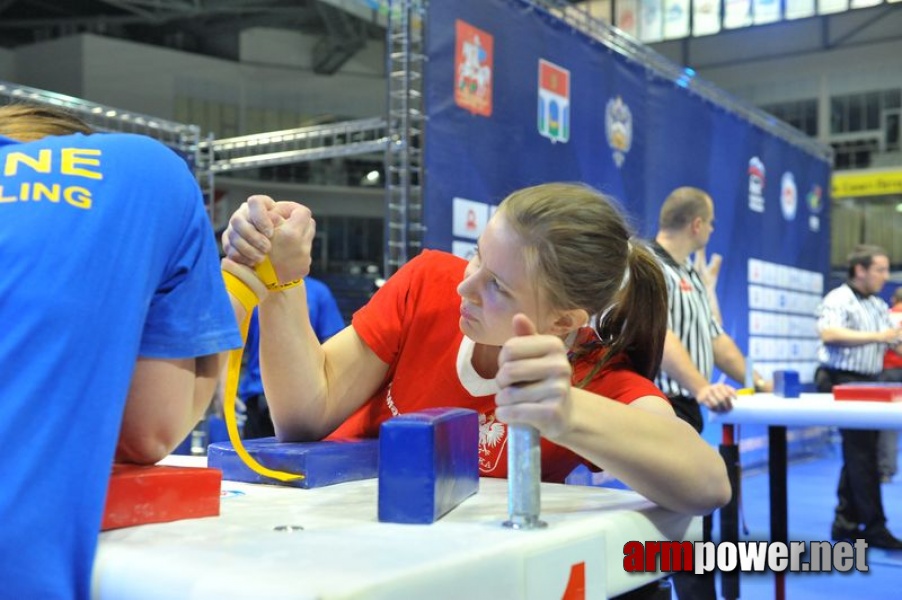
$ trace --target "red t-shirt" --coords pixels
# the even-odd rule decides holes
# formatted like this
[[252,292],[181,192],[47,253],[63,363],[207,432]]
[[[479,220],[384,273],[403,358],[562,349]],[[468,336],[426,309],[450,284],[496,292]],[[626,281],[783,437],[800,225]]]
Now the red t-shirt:
[[[902,369],[902,355],[898,354],[891,346],[885,353],[883,366],[884,370],[895,369]],[[898,325],[902,319],[902,306],[896,305],[890,308],[890,318],[894,325]]]
[[[460,298],[456,289],[463,277],[466,262],[461,258],[439,251],[425,251],[394,274],[365,306],[355,313],[352,323],[356,332],[379,358],[390,365],[383,387],[332,434],[329,438],[376,437],[381,423],[396,414],[412,412],[435,407],[464,407],[478,411],[480,424],[479,443],[480,472],[484,476],[504,478],[507,474],[507,425],[495,419],[494,394],[498,391],[494,381],[481,378],[471,366],[473,343],[459,330]],[[664,396],[649,380],[629,369],[625,360],[618,358],[607,365],[583,388],[599,395],[599,402],[614,400],[627,404],[643,396]],[[556,445],[542,438],[541,443],[543,481],[561,482],[583,459],[569,450]],[[575,362],[572,380],[576,385],[588,374],[604,349],[599,349]],[[580,335],[595,335],[588,327]]]

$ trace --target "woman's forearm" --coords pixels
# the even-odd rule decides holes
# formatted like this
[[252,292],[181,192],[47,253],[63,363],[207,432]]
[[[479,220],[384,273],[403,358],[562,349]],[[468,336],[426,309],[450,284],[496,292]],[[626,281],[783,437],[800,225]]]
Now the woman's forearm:
[[265,393],[277,435],[281,439],[296,441],[308,441],[320,439],[329,433],[327,422],[328,384],[324,370],[325,354],[310,323],[305,288],[301,286],[269,295],[259,308],[260,340],[260,365]]
[[553,441],[578,453],[659,505],[682,513],[707,514],[729,501],[731,490],[724,463],[719,454],[686,423],[671,413],[664,400],[654,397],[641,398],[632,405],[625,405],[582,390],[573,389],[573,427],[559,439]]
[[383,382],[389,368],[364,342],[350,325],[321,345],[309,320],[305,291],[302,286],[272,295],[260,308],[261,342],[261,373],[277,436],[284,441],[308,441],[322,439],[338,427],[356,410],[376,393]]

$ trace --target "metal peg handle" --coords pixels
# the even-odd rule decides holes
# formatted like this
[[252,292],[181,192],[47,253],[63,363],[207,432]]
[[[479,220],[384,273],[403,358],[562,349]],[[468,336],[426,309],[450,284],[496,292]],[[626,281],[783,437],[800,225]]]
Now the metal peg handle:
[[516,529],[528,529],[545,527],[546,523],[540,520],[540,494],[541,462],[540,439],[538,430],[530,426],[522,425],[510,425],[508,431],[508,496],[509,520],[504,522],[504,526]]

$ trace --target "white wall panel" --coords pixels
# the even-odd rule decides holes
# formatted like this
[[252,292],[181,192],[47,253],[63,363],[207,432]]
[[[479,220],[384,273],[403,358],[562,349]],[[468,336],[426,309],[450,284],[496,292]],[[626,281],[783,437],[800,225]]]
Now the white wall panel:
[[[78,97],[84,97],[83,65],[84,61],[84,41],[82,36],[73,36],[16,48],[15,53],[15,83]],[[135,108],[123,106],[123,108]]]

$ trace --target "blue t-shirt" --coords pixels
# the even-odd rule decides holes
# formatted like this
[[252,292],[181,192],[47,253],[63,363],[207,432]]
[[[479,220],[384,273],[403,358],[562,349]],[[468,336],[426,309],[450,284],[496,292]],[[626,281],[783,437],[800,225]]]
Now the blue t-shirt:
[[[305,277],[305,286],[309,315],[315,334],[321,343],[343,329],[345,324],[335,299],[327,285],[320,281],[311,277]],[[257,312],[255,308],[250,323],[246,340],[244,366],[237,395],[243,399],[263,393],[263,388],[259,360],[259,326]]]
[[197,185],[185,162],[171,149],[147,137],[124,133],[50,137],[24,144],[0,136],[0,254],[4,262],[0,275],[0,357],[2,485],[0,489],[0,595],[11,598],[88,598],[91,572],[107,487],[128,389],[137,357],[182,358],[213,354],[241,344],[220,271],[216,245]]

